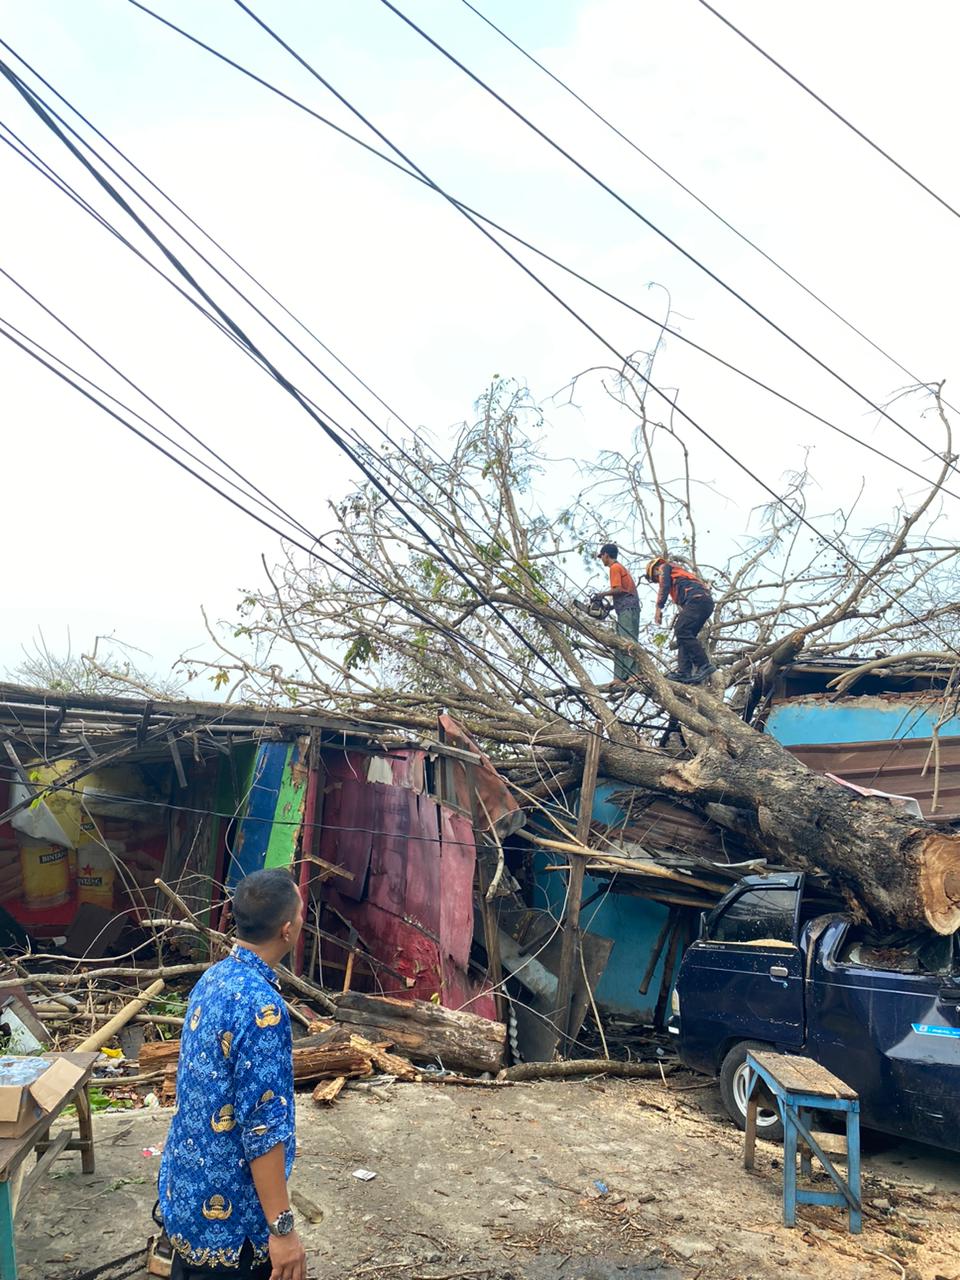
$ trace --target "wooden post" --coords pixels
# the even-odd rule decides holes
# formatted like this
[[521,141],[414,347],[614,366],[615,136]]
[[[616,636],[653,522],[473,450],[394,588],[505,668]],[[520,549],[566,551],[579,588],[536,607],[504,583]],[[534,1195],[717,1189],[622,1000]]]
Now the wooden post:
[[483,866],[483,858],[477,837],[479,821],[478,806],[482,808],[491,839],[496,839],[492,820],[479,794],[472,769],[466,769],[470,789],[471,821],[474,838],[475,852],[476,882],[484,928],[484,941],[487,954],[487,976],[493,989],[496,1017],[501,1022],[506,1022],[506,1004],[503,987],[504,976],[500,948],[498,914],[492,902],[486,897],[489,886]]
[[[580,933],[579,924],[585,868],[585,856],[571,853],[567,855],[569,863],[568,887],[563,922],[563,929],[558,977],[557,1024],[561,1033],[561,1043],[565,1047],[571,1031],[575,968],[580,946]],[[599,762],[602,729],[599,723],[589,732],[580,792],[577,832],[577,841],[583,845],[588,845]]]
[[688,924],[679,911],[678,916],[672,932],[666,954],[660,989],[654,1014],[653,1023],[655,1028],[662,1028],[665,1022],[676,965],[678,948],[682,956],[684,950],[682,940]]
[[668,911],[665,921],[652,949],[648,965],[638,990],[640,995],[646,995],[658,964],[669,933],[676,923],[677,907],[671,907]]
[[478,848],[476,861],[477,873],[477,881],[484,926],[484,938],[488,961],[488,977],[493,988],[495,1007],[498,1020],[502,1022],[506,1021],[506,1011],[503,990],[503,971],[499,940],[497,913],[493,903],[486,898],[489,885],[485,874],[481,855]]
[[[325,768],[320,750],[319,735],[315,730],[310,736],[310,742],[307,755],[308,773],[303,822],[301,830],[301,857],[298,873],[298,881],[306,915],[309,910],[309,888],[313,865],[311,860],[316,854],[320,841],[320,825],[322,820]],[[296,974],[303,975],[304,967],[305,939],[302,932],[297,944],[292,968]],[[312,971],[308,976],[312,978]]]

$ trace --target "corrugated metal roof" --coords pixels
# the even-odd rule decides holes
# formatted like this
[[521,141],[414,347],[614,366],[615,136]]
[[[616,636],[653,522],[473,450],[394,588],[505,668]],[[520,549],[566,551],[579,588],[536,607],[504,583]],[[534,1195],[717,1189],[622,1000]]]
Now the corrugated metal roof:
[[[934,740],[929,737],[852,743],[791,745],[787,749],[811,769],[825,773],[832,773],[861,786],[914,797],[920,805],[924,817],[938,821],[960,821],[960,738],[947,736],[940,738],[935,750]],[[934,790],[938,799],[934,805]]]

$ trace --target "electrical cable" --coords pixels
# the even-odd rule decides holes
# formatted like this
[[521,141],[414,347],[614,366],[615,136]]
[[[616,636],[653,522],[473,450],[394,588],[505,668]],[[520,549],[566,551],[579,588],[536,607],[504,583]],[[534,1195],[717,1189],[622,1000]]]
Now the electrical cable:
[[698,0],[702,5],[732,31],[818,103],[834,117],[955,217],[960,218],[960,212],[952,205],[849,120],[798,77],[752,39],[706,0]]
[[[556,714],[556,712],[554,712],[553,708],[548,708],[548,710],[554,714]],[[461,643],[460,638],[461,637],[457,637],[457,643]],[[4,336],[9,338],[11,336],[8,334],[3,334],[6,335]],[[311,550],[313,549],[309,549],[311,554],[316,554]],[[165,452],[162,448],[160,452]],[[498,672],[498,675],[502,675],[502,673]],[[211,486],[211,488],[215,488],[215,486]],[[136,434],[141,434],[142,436],[142,433],[138,433]],[[181,466],[184,463],[180,463]],[[79,388],[77,388],[81,390],[83,389]],[[153,443],[155,442],[151,442],[149,443]],[[33,353],[30,354],[33,355]],[[189,468],[186,469],[189,470]],[[18,345],[19,347],[19,342]],[[117,415],[112,415],[115,416]],[[129,424],[124,424],[127,425]]]
[[[101,180],[101,187],[103,183],[104,185],[104,182],[102,182],[102,179],[98,179]],[[495,238],[491,237],[494,239],[494,243],[500,243],[496,241],[495,242]],[[70,150],[74,150],[74,148],[70,146]],[[169,251],[165,251],[164,249],[164,252],[168,253],[168,257],[169,255]],[[53,131],[57,133],[58,133],[58,137],[59,135],[59,131]],[[136,219],[136,215],[132,215],[134,216],[134,219]],[[78,158],[82,160],[82,157],[80,157]],[[215,306],[215,303],[213,303],[211,304]],[[120,198],[121,201],[122,199],[122,197],[118,197]],[[162,248],[163,248],[163,246],[159,246]],[[64,140],[62,141],[66,141],[68,140]],[[93,172],[93,170],[90,171]],[[128,206],[124,206],[127,207],[129,207]],[[69,142],[68,145],[69,147]],[[821,536],[823,535],[818,535]],[[125,201],[124,204],[125,205]],[[148,234],[150,234],[149,232]],[[157,243],[159,243],[158,241]],[[527,270],[526,268],[525,270]],[[652,385],[651,383],[650,385]],[[42,116],[41,117],[42,119]]]
[[[0,61],[0,73],[15,89],[43,123],[59,139],[105,191],[140,228],[181,275],[251,351],[280,386],[315,422],[333,443],[350,458],[382,496],[433,549],[453,573],[496,614],[517,640],[561,682],[565,679],[548,657],[536,648],[525,635],[478,584],[472,581],[460,565],[404,507],[400,501],[363,462],[325,418],[315,410],[299,390],[268,358],[253,341],[200,284],[179,259],[144,222],[120,193],[82,154],[58,126],[34,93],[7,64]],[[586,700],[574,694],[584,705],[587,712],[592,711]]]
[[[922,385],[924,380],[920,378],[791,272],[659,162],[566,82],[487,16],[470,0],[462,0],[463,4],[485,24],[548,77],[596,118],[728,230],[845,326],[912,380],[914,384]],[[957,412],[956,407],[944,400],[945,406]]]
[[[103,179],[98,176],[100,175],[96,175],[95,170],[93,170],[91,166],[87,165],[91,172],[95,174],[95,176],[97,176],[98,180],[108,191],[109,192],[110,191],[109,184],[106,184],[104,179],[103,181]],[[170,257],[173,255],[170,255],[169,251],[164,248],[160,242],[156,240],[156,238],[152,236],[152,232],[151,234],[148,229],[144,228],[147,230],[147,234],[150,235],[159,246],[166,255],[166,256]],[[57,136],[61,137],[61,140],[65,142],[68,146],[70,150],[76,154],[75,150],[67,140],[60,134],[59,130],[56,130],[54,126],[53,130],[57,135]],[[132,217],[133,216],[136,220],[136,216],[137,215],[133,214],[132,210],[129,210],[129,206],[127,206],[125,202],[122,201],[122,197],[119,197],[118,193],[114,195],[114,198],[121,202],[123,206],[124,207],[130,212]],[[211,305],[213,305],[218,311],[219,313],[219,308],[216,308],[216,304],[212,302],[212,299],[210,299]],[[498,244],[500,243],[496,241],[495,237],[489,237],[495,241],[493,242]],[[81,161],[82,162],[86,164],[86,162],[82,160],[84,159],[78,155],[78,157]],[[814,530],[814,531],[818,533],[818,537],[819,536],[822,538],[822,534],[820,536],[818,531]],[[529,269],[525,268],[523,269],[529,272]],[[34,105],[34,110],[37,110],[37,109]],[[229,317],[225,318],[229,321]],[[43,119],[43,116],[41,115],[41,119]],[[507,253],[509,251],[503,250]],[[41,114],[38,110],[38,112],[36,113]],[[484,234],[488,234],[485,231]],[[508,255],[512,257],[514,255]],[[541,655],[537,655],[541,657],[543,656]],[[655,388],[655,389],[659,391],[660,390]],[[27,100],[29,103],[29,98]],[[52,125],[49,127],[53,127]],[[141,224],[139,225],[143,225],[145,224]],[[772,496],[776,496],[778,495],[774,495]],[[648,384],[651,385],[652,387],[652,384]],[[32,102],[31,105],[33,105]],[[224,314],[226,313],[221,313]],[[630,362],[625,362],[628,363]],[[369,474],[368,477],[369,479]],[[810,522],[805,522],[808,523]]]
[[[116,228],[45,162],[35,163],[30,156],[19,151],[7,138],[0,134],[0,140],[8,145],[18,155],[63,194],[67,196],[104,229],[108,231],[126,248],[163,279],[203,316],[218,327],[238,348],[243,349],[239,341],[216,316],[210,314],[178,284],[164,273],[158,265],[154,262]],[[1,121],[0,127],[8,129]]]
[[[45,109],[118,180],[135,196],[211,270],[249,306],[259,318],[267,324],[280,336],[357,411],[373,425],[377,425],[369,414],[329,377],[321,367],[260,308],[204,254],[120,173],[61,116],[47,104],[43,103]],[[315,402],[310,400],[310,404],[321,413]],[[338,427],[343,430],[342,424],[336,423]],[[161,271],[162,278],[168,279]],[[327,350],[325,344],[319,343]]]
[[[61,361],[74,375],[81,378],[101,394],[106,396],[153,430],[174,447],[178,448],[199,465],[208,468],[222,481],[241,493],[249,500],[289,522],[298,532],[310,538],[314,537],[310,530],[271,499],[248,478],[240,472],[134,382],[0,264],[0,273],[45,313],[152,406],[170,420],[192,440],[247,485],[249,489],[244,489],[228,476],[218,471],[153,424],[140,414],[74,368]],[[41,348],[52,359],[57,358],[45,348]],[[18,330],[22,338],[27,336]],[[14,328],[8,319],[7,324]]]
[[[665,401],[678,414],[766,492],[771,497],[860,574],[865,572],[840,544],[821,532],[802,512],[791,504],[683,409],[645,374],[630,357],[621,352],[593,326],[480,223],[468,214],[411,159],[307,61],[241,0],[234,0],[235,4],[283,48],[369,129],[410,167],[416,169],[443,198],[473,225],[602,344],[615,355],[624,367],[632,368],[641,381]],[[946,641],[904,604],[901,597],[889,591],[872,576],[866,575],[876,590],[898,605],[916,624],[924,628],[943,645],[960,656],[960,651]],[[397,12],[389,0],[380,0],[389,8]]]
[[[661,228],[502,96],[389,0],[379,0],[382,4],[507,110],[568,161],[585,176],[706,275],[825,372],[876,412],[925,448],[930,449],[924,441],[861,391],[753,303]],[[233,1],[259,23],[265,26],[242,0]],[[953,463],[949,462],[951,469],[957,470]]]
[[[447,194],[447,199],[465,211],[607,298],[619,304],[645,320],[816,421],[928,484],[934,483],[907,464],[857,437],[737,366],[731,363],[602,286],[464,202]],[[409,178],[433,190],[432,184],[423,176],[344,128],[308,105],[151,9],[139,0],[127,0],[132,5],[182,37],[382,161]],[[918,439],[926,450],[942,460],[943,456]],[[409,426],[400,415],[395,415],[403,425]],[[952,491],[944,489],[950,496],[959,497]],[[0,38],[0,45],[8,48]],[[20,55],[15,55],[27,65]]]
[[0,37],[0,46],[8,51],[66,106],[98,137],[250,281],[259,289],[334,360],[390,415],[395,418],[408,430],[412,430],[408,422],[370,386],[305,323],[192,216],[86,116],[18,52]]

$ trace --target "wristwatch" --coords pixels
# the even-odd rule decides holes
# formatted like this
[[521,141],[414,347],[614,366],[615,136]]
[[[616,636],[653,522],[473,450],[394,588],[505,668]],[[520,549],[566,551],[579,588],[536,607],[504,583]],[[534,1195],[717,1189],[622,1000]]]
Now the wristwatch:
[[280,1213],[274,1221],[267,1223],[268,1230],[271,1235],[278,1236],[285,1236],[290,1234],[294,1229],[294,1215],[290,1209],[286,1209]]

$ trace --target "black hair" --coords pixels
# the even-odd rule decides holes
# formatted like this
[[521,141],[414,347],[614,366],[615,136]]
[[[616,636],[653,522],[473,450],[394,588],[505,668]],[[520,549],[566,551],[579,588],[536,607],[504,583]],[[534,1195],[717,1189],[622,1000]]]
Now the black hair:
[[279,868],[256,871],[242,879],[235,888],[231,903],[238,939],[253,943],[267,942],[277,936],[281,927],[296,916],[299,891],[288,871]]
[[609,555],[612,559],[616,560],[618,556],[618,548],[617,544],[611,543],[605,543],[600,550],[599,555]]

